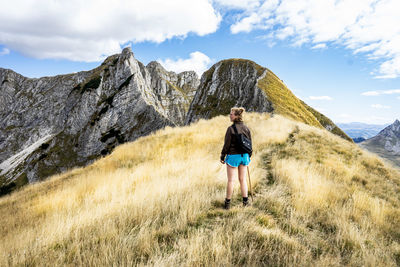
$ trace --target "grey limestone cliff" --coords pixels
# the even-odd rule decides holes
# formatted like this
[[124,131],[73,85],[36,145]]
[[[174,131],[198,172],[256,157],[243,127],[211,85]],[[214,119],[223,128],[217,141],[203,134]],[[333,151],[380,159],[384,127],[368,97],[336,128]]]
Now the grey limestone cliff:
[[122,53],[108,57],[98,68],[88,71],[65,75],[35,79],[26,78],[10,70],[0,68],[0,189],[5,193],[24,184],[44,179],[51,175],[76,166],[84,166],[100,156],[109,154],[116,145],[132,140],[166,126],[182,125],[189,105],[199,82],[195,72],[174,73],[165,71],[156,61],[146,66],[136,60],[130,48],[125,48]]
[[271,112],[273,109],[272,105],[264,91],[258,87],[258,80],[263,78],[268,70],[261,67],[252,61],[240,59],[232,59],[218,62],[202,75],[200,85],[191,104],[185,123],[188,124],[201,118],[210,118],[222,114],[229,114],[231,106],[241,106],[245,107],[247,111],[266,112]]
[[160,104],[166,111],[166,116],[177,125],[183,125],[189,106],[198,87],[200,82],[195,71],[187,71],[177,74],[173,72],[166,71],[158,62],[152,60],[146,67],[152,77],[151,82],[151,86]]
[[376,154],[392,163],[395,166],[400,167],[400,121],[396,120],[394,123],[388,126],[382,130],[375,136],[364,141],[359,144],[362,147]]
[[207,119],[219,115],[228,115],[232,106],[243,106],[248,111],[277,113],[314,126],[326,129],[347,139],[351,139],[346,135],[327,118],[310,107],[293,95],[278,77],[269,70],[249,60],[239,59],[223,60],[215,64],[198,79],[194,71],[183,72],[178,74],[165,70],[160,64],[154,61],[145,66],[135,58],[130,48],[125,48],[121,54],[110,56],[97,69],[66,75],[29,79],[10,70],[0,69],[0,195],[24,184],[34,182],[73,167],[86,165],[102,155],[107,155],[115,146],[135,139],[167,126],[179,126],[191,123],[201,118]]
[[394,123],[388,126],[382,130],[375,136],[366,140],[359,145],[364,148],[370,151],[377,154],[382,157],[390,161],[396,165],[400,167],[400,121],[396,120]]
[[364,141],[363,146],[368,147],[379,147],[391,154],[400,156],[400,121],[396,120],[394,123],[388,126],[382,130],[375,136],[371,138]]
[[206,119],[223,114],[229,114],[232,106],[242,106],[248,111],[276,113],[305,123],[313,126],[323,128],[347,140],[352,141],[344,132],[325,116],[307,105],[302,101],[296,97],[276,75],[266,68],[259,65],[252,61],[243,59],[227,59],[214,64],[211,68],[202,75],[200,84],[191,104],[186,119],[185,124],[189,124],[202,118]]

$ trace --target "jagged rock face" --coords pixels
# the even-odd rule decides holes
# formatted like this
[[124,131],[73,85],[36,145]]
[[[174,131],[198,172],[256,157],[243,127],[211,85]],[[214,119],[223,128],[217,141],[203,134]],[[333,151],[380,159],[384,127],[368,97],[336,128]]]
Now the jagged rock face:
[[188,71],[177,74],[173,72],[167,72],[157,61],[151,61],[146,67],[151,76],[151,87],[155,93],[157,98],[161,105],[165,108],[166,112],[165,116],[167,117],[177,125],[181,125],[183,124],[191,102],[198,87],[200,82],[195,71]]
[[148,134],[162,127],[189,124],[201,118],[207,119],[219,115],[228,115],[232,106],[243,106],[248,111],[278,113],[314,126],[324,128],[343,137],[350,139],[328,119],[295,97],[279,78],[269,70],[249,60],[233,59],[220,61],[203,74],[200,82],[194,72],[184,72],[177,74],[166,71],[158,62],[151,62],[146,66],[135,59],[131,50],[127,48],[118,55],[110,56],[95,70],[66,75],[36,79],[29,79],[9,70],[0,69],[0,195],[12,188],[43,179],[49,176],[77,166],[84,166],[100,156],[108,154],[115,146]]
[[225,115],[230,113],[230,109],[235,106],[242,106],[248,111],[277,113],[295,120],[317,127],[323,128],[352,142],[352,139],[348,136],[330,120],[322,114],[313,109],[297,98],[276,75],[269,70],[249,60],[239,59],[231,59],[218,62],[202,75],[200,84],[189,109],[185,124],[189,124],[201,118],[207,119],[219,115]]
[[266,74],[267,70],[261,67],[252,61],[240,59],[232,59],[218,62],[202,75],[199,88],[195,95],[186,119],[186,125],[201,118],[210,118],[222,114],[229,114],[231,107],[238,106],[245,107],[247,111],[266,112],[271,112],[273,109],[264,92],[257,85],[258,80],[263,78]]
[[392,163],[395,167],[396,166],[400,168],[400,121],[396,120],[394,123],[388,126],[381,131],[375,136],[366,140],[358,144],[362,147],[376,154]]
[[135,59],[130,48],[125,48],[120,55],[109,56],[100,67],[90,71],[37,79],[29,79],[9,70],[0,69],[0,186],[16,187],[43,179],[49,176],[73,167],[85,165],[102,155],[106,155],[117,145],[132,140],[169,125],[181,125],[185,119],[185,113],[199,82],[196,75],[190,72],[177,74],[159,70],[163,67],[152,64],[147,67]]
[[392,155],[400,155],[400,121],[396,120],[393,124],[390,125],[385,128],[377,135],[363,142],[363,146],[367,147],[372,147],[377,146],[382,148]]

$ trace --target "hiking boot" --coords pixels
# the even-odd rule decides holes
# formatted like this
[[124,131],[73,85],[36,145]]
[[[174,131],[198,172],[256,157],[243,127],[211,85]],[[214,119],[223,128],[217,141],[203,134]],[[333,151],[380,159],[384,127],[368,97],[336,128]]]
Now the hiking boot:
[[248,200],[244,200],[243,202],[243,206],[246,207],[250,205]]
[[231,205],[230,199],[228,202],[225,198],[224,207],[224,209],[229,210],[230,208],[230,203]]

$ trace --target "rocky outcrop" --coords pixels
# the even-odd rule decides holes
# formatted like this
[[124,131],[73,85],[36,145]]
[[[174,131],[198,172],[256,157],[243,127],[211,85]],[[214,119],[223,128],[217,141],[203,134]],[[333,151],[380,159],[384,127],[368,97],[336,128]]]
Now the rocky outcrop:
[[379,134],[383,140],[381,141],[384,141],[384,149],[396,155],[400,155],[400,121],[396,120],[393,124],[389,126],[382,130]]
[[125,48],[121,54],[110,56],[96,69],[79,73],[34,79],[24,77],[10,70],[0,69],[0,188],[4,193],[22,185],[44,179],[53,174],[78,166],[84,166],[100,156],[110,153],[115,146],[148,134],[167,125],[182,125],[190,103],[199,81],[194,72],[175,73],[165,71],[158,63],[154,62],[146,66],[136,60],[130,48]]
[[186,125],[201,118],[207,119],[222,114],[229,114],[231,106],[241,106],[245,107],[247,111],[266,112],[271,112],[273,109],[272,104],[268,99],[265,93],[257,85],[258,80],[265,76],[267,70],[261,67],[252,61],[240,59],[232,59],[218,62],[202,75],[199,88],[196,93],[189,109],[186,120]]
[[362,147],[370,151],[371,152],[376,154],[392,163],[395,166],[400,167],[400,121],[396,120],[394,123],[388,126],[382,130],[375,136],[366,140],[359,144]]
[[368,148],[379,147],[383,149],[388,153],[392,155],[400,156],[400,121],[396,120],[394,123],[388,126],[381,131],[380,130],[379,134],[363,142],[363,146]]
[[206,119],[219,115],[228,115],[232,106],[243,106],[248,111],[277,113],[317,127],[324,128],[349,140],[347,136],[327,118],[310,107],[293,95],[283,82],[271,71],[251,61],[242,59],[231,59],[218,62],[203,74],[200,81],[195,73],[190,71],[177,74],[165,70],[158,62],[151,62],[146,66],[136,60],[130,48],[125,48],[121,54],[110,56],[97,69],[66,75],[29,79],[10,70],[0,69],[0,195],[24,184],[34,182],[71,168],[88,164],[100,156],[109,154],[115,146],[138,138],[168,125],[173,126],[188,124],[202,118]]
[[151,86],[159,102],[166,112],[165,115],[167,117],[177,125],[181,125],[183,124],[191,102],[198,87],[200,82],[195,71],[187,71],[177,74],[173,72],[169,72],[164,69],[161,64],[155,61],[151,61],[146,67],[151,76]]
[[247,111],[266,112],[270,112],[280,114],[316,127],[324,128],[329,131],[340,136],[345,139],[352,142],[352,139],[346,135],[343,131],[324,115],[311,108],[295,96],[277,76],[269,70],[249,60],[239,59],[231,59],[218,62],[202,75],[200,85],[195,95],[187,116],[185,124],[189,124],[201,118],[207,119],[222,114],[229,114],[231,107],[238,106],[244,107]]

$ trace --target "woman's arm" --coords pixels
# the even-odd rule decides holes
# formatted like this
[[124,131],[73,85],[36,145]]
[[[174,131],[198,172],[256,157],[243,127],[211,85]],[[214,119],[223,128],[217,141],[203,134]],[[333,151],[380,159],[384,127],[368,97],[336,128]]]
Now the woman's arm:
[[228,128],[225,135],[224,144],[221,153],[221,159],[223,162],[226,155],[227,153],[228,155],[230,145],[231,143],[231,134],[230,127],[228,127]]
[[[251,134],[251,132],[249,128],[247,126],[248,132],[248,137],[251,143],[252,143]],[[249,153],[250,158],[252,155],[252,153]]]

